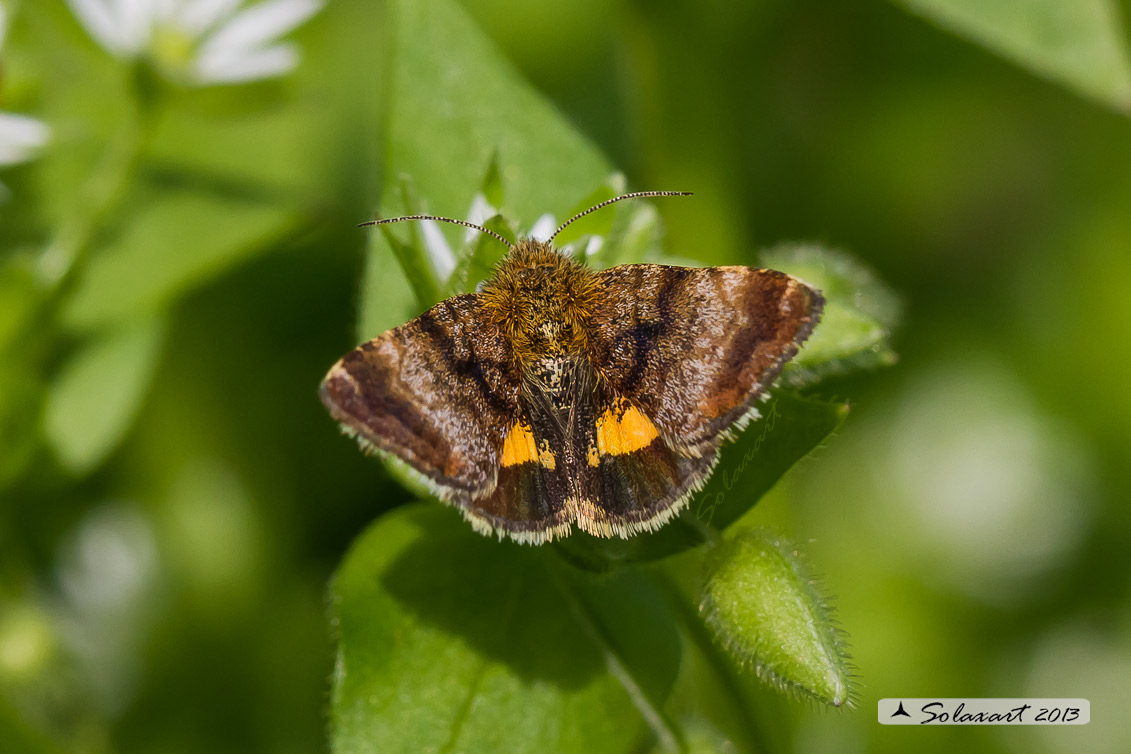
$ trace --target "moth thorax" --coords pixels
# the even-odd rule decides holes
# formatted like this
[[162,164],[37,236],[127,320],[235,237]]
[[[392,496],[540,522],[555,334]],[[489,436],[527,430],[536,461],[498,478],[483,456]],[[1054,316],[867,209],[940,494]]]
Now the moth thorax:
[[485,304],[510,338],[517,358],[525,364],[544,358],[555,358],[581,353],[586,343],[586,333],[598,286],[594,273],[568,259],[545,244],[523,240],[502,263],[483,293]]

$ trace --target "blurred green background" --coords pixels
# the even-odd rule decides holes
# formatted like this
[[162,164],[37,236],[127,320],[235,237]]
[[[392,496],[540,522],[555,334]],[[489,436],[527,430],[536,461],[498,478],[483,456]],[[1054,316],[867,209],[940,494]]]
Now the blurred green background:
[[[470,36],[484,35],[636,189],[690,189],[695,198],[662,203],[667,252],[708,264],[755,263],[758,249],[809,239],[847,250],[873,267],[905,301],[897,367],[823,382],[818,392],[853,403],[845,428],[761,501],[750,516],[804,543],[847,628],[861,683],[859,709],[827,711],[765,695],[764,721],[776,751],[1131,751],[1125,711],[1131,703],[1131,389],[1131,76],[1127,48],[1131,3],[1099,2],[640,2],[463,0]],[[324,370],[355,343],[367,235],[354,226],[377,211],[397,153],[386,144],[389,18],[381,2],[333,0],[278,28],[296,46],[274,57],[275,74],[242,84],[221,79],[239,73],[216,39],[158,23],[139,48],[91,33],[63,0],[1,0],[7,29],[0,53],[0,112],[31,117],[50,131],[1,126],[35,147],[0,169],[0,744],[2,752],[304,752],[324,750],[333,647],[325,611],[327,582],[350,543],[371,520],[412,496],[338,434],[315,395]],[[1088,727],[888,729],[875,723],[875,699],[895,696],[1088,697],[1093,707]],[[429,208],[462,218],[471,195]]]

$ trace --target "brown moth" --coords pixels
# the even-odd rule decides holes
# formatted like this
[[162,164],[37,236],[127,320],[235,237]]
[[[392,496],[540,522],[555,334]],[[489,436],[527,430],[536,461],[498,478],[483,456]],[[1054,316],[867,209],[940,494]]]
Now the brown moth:
[[479,292],[454,296],[348,353],[330,369],[321,386],[321,398],[333,417],[366,448],[397,457],[419,476],[440,499],[458,507],[476,531],[536,544],[567,536],[574,526],[597,537],[626,537],[658,528],[680,511],[711,474],[720,445],[758,413],[754,405],[816,326],[825,301],[819,291],[782,272],[738,266],[692,268],[632,263],[597,272],[556,251],[551,240],[574,220],[619,200],[643,196],[687,195],[681,192],[637,192],[605,201],[563,223],[546,242],[525,238],[512,245],[490,230],[462,221],[424,215],[379,220],[369,225],[428,218],[471,227],[498,238],[511,249]]

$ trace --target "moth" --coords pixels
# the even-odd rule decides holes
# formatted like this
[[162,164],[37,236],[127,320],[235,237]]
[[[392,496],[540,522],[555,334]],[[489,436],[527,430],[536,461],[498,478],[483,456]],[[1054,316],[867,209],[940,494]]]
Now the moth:
[[510,250],[478,292],[455,296],[349,352],[332,367],[321,384],[320,396],[332,417],[366,449],[400,458],[441,500],[456,506],[477,531],[536,545],[566,536],[576,527],[597,537],[626,537],[659,528],[681,510],[712,473],[720,446],[757,414],[755,405],[816,326],[825,301],[818,290],[783,272],[739,266],[695,268],[633,263],[597,271],[554,249],[553,238],[579,218],[622,199],[688,194],[653,191],[627,194],[602,202],[564,222],[546,241],[524,238],[512,245],[494,231],[463,221],[423,214],[375,221],[368,225],[428,219],[472,227],[508,245]]

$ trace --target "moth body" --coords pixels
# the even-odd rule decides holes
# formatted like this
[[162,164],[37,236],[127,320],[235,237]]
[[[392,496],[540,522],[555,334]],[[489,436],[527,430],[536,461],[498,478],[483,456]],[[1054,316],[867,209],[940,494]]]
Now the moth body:
[[457,295],[351,351],[332,367],[321,385],[321,398],[334,418],[364,445],[402,461],[444,501],[457,506],[477,530],[535,544],[568,535],[574,526],[593,535],[626,537],[658,528],[684,508],[714,468],[719,446],[756,413],[754,406],[817,324],[824,301],[819,291],[781,272],[743,267],[686,268],[634,263],[596,272],[555,251],[550,244],[525,238],[514,245],[480,293]]

